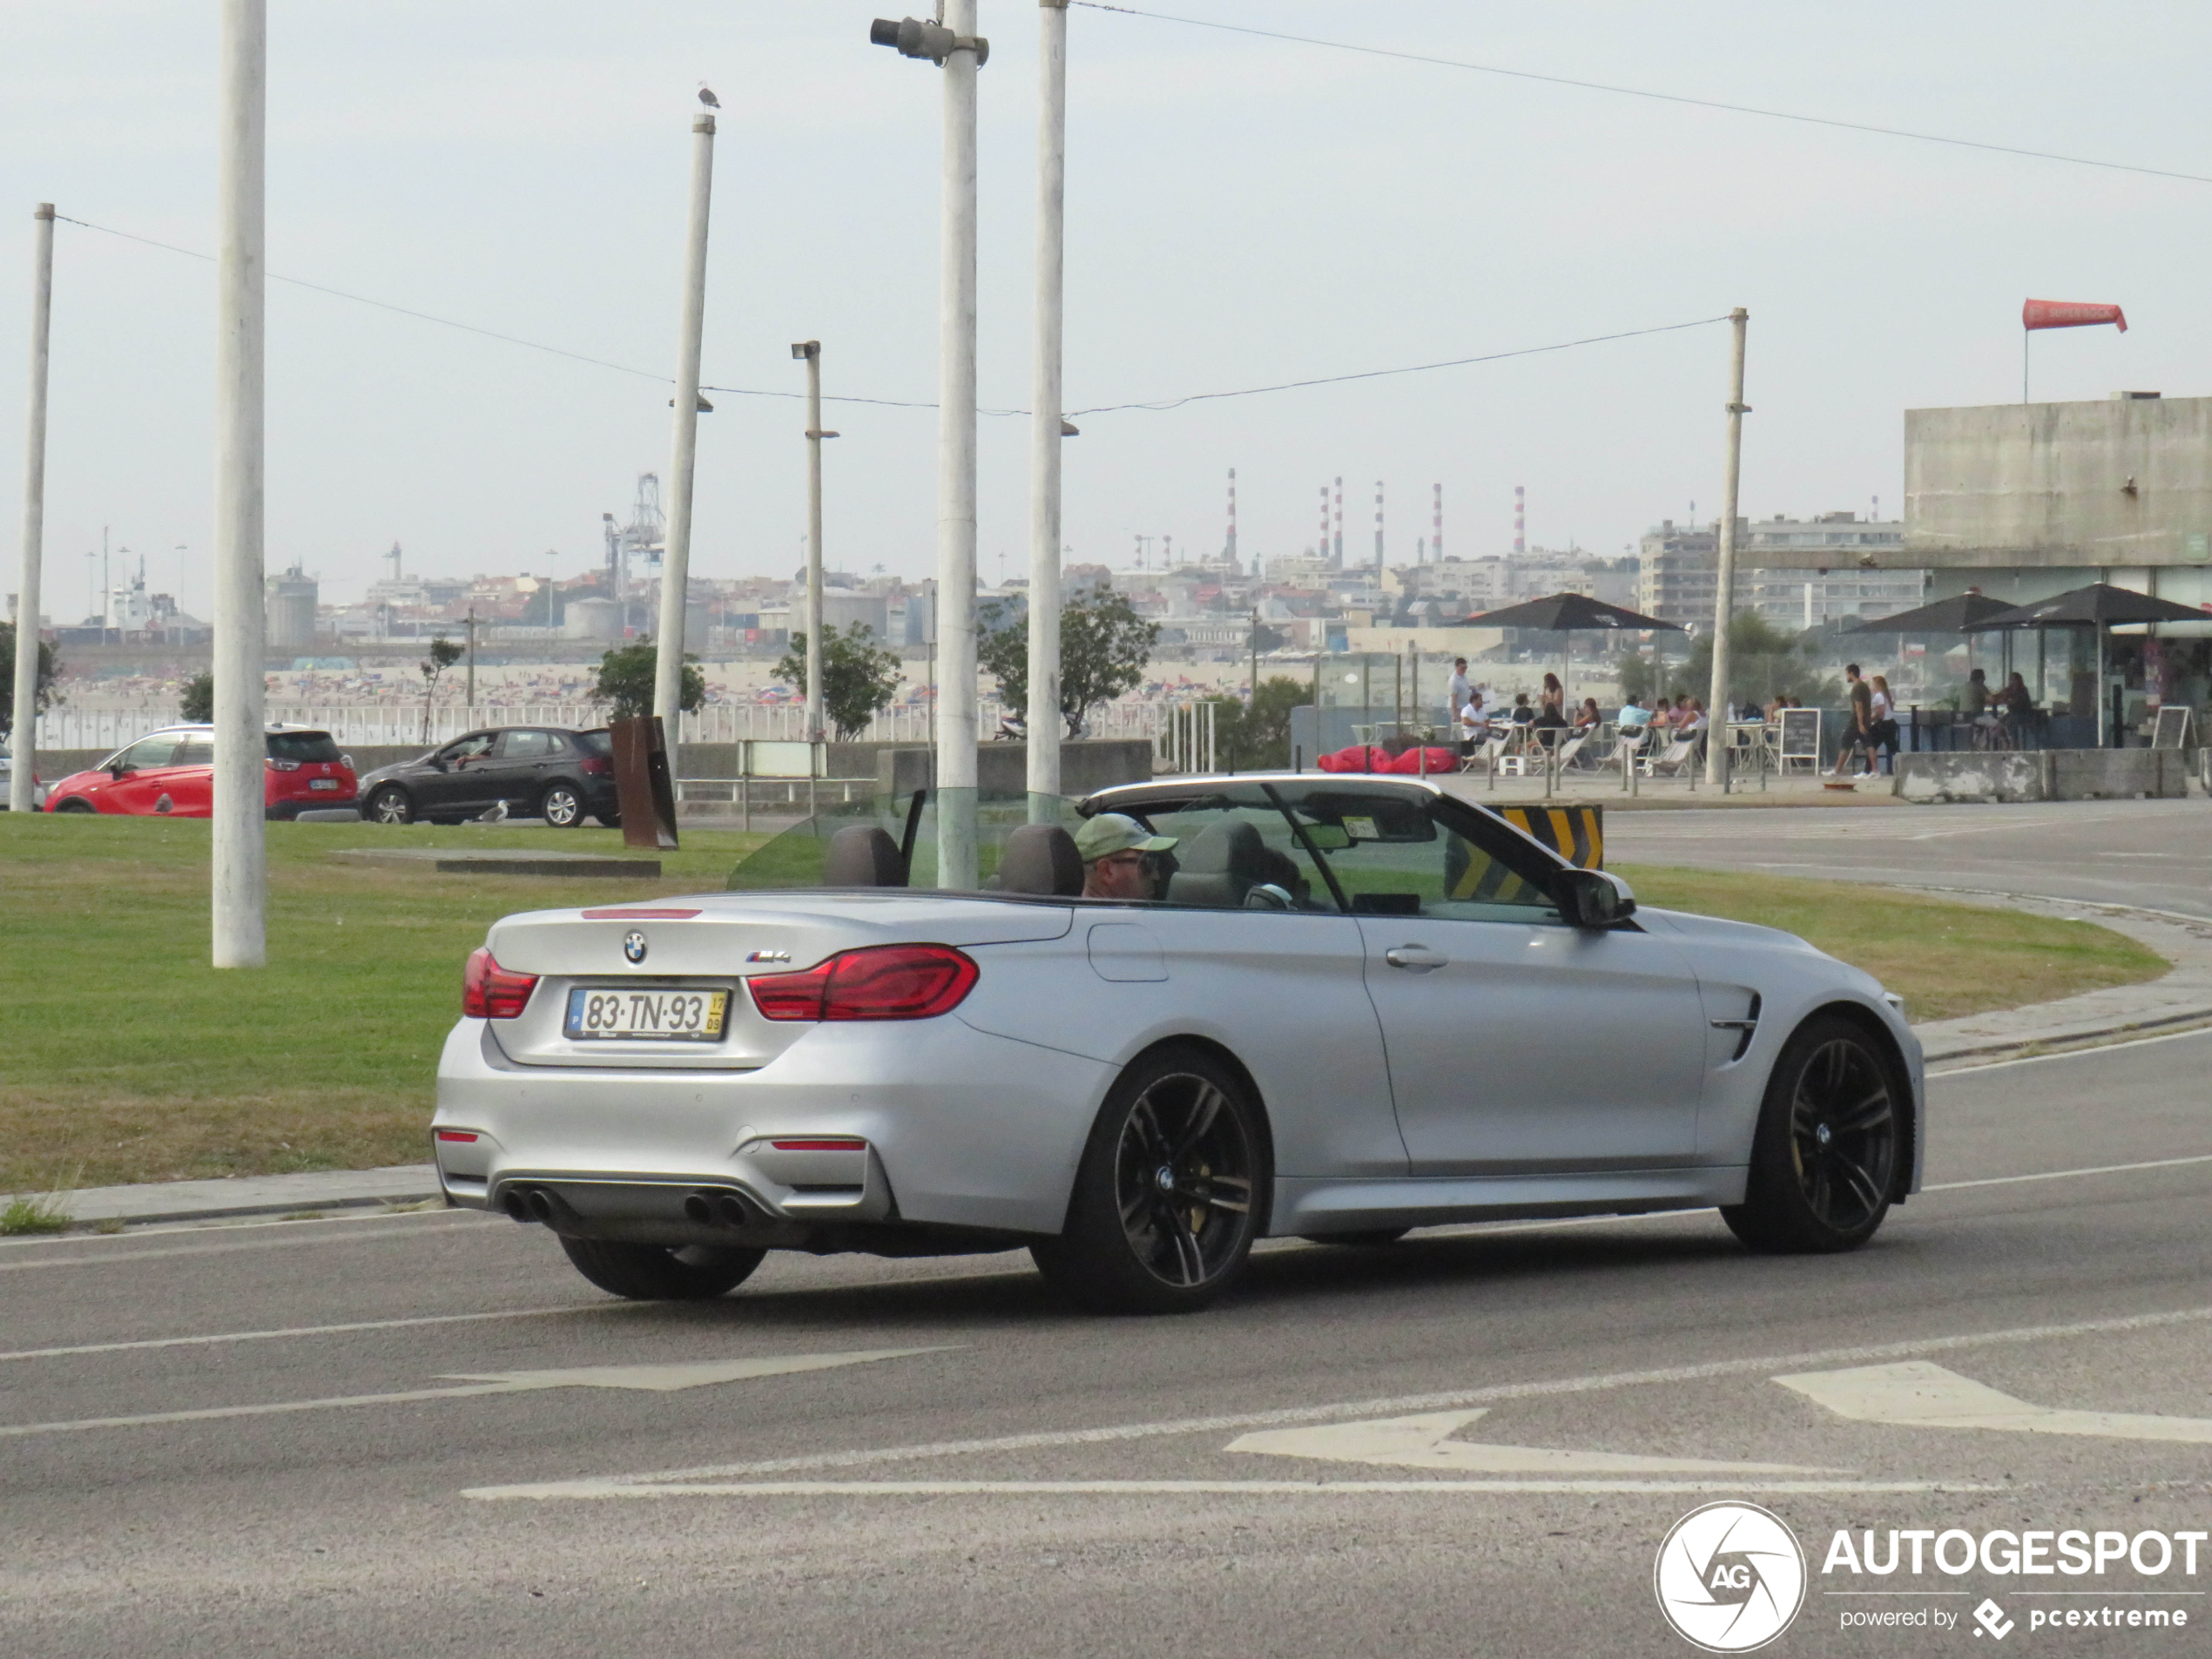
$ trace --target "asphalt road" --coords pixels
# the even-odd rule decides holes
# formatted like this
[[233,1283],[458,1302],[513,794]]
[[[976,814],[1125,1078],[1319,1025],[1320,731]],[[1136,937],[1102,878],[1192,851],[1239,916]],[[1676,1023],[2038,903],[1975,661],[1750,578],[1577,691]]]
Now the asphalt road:
[[[1412,1656],[1692,1653],[1661,1621],[1652,1588],[1654,1552],[1678,1517],[1716,1498],[1758,1502],[1788,1522],[1809,1554],[1810,1594],[1776,1653],[1985,1651],[1971,1609],[1997,1602],[2016,1647],[2080,1653],[2203,1652],[2212,1556],[2145,1578],[2123,1560],[2089,1577],[1822,1573],[1835,1529],[2202,1531],[2212,1514],[2212,1126],[2204,1107],[2212,1033],[1955,1074],[1936,1081],[1929,1186],[1858,1255],[1766,1260],[1742,1252],[1712,1214],[1428,1232],[1383,1251],[1271,1244],[1234,1298],[1194,1318],[1109,1321],[1070,1314],[1015,1256],[919,1263],[773,1258],[749,1285],[707,1306],[623,1305],[589,1290],[540,1230],[456,1212],[0,1244],[0,1651],[33,1655],[428,1654]],[[1991,1427],[1865,1420],[1868,1374],[1992,1410],[1975,1386],[2012,1397]],[[2030,1631],[2032,1613],[2105,1608],[2191,1612],[2199,1629]],[[1843,1629],[1866,1609],[1954,1621],[1950,1629]]]
[[1615,812],[1605,819],[1608,860],[1750,868],[1777,874],[1942,886],[2170,910],[2198,918],[2212,915],[2212,802],[2192,799],[1882,808],[1698,809]]

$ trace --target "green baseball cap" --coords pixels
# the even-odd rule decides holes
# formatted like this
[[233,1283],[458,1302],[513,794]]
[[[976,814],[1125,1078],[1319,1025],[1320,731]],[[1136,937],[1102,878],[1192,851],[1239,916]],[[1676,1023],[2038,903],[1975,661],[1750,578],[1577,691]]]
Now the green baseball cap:
[[1103,813],[1089,819],[1076,833],[1075,840],[1079,856],[1085,864],[1129,849],[1150,853],[1170,851],[1177,843],[1176,838],[1154,835],[1135,819],[1121,813]]

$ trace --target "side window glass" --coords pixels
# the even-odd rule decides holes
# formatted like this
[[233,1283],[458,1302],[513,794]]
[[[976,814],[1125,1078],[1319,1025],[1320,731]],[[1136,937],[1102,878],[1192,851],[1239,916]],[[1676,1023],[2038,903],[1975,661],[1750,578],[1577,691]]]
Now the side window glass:
[[495,740],[492,734],[475,734],[456,741],[442,752],[441,756],[450,766],[482,758],[489,753]]
[[212,766],[213,759],[212,740],[205,738],[188,738],[179,745],[173,759],[169,764],[179,766]]
[[112,764],[128,771],[142,771],[172,765],[180,740],[178,737],[157,735],[136,742],[119,754]]
[[1157,833],[1177,840],[1172,852],[1153,856],[1163,880],[1155,897],[1170,904],[1213,908],[1333,913],[1337,909],[1323,875],[1291,832],[1281,812],[1258,788],[1239,788],[1143,810],[1141,816]]
[[552,743],[548,734],[538,731],[509,731],[503,735],[501,754],[502,759],[517,760],[543,759],[551,752]]
[[1470,812],[1463,820],[1447,804],[1418,795],[1365,792],[1354,787],[1279,788],[1306,837],[1317,846],[1355,914],[1479,921],[1560,921],[1547,886],[1548,869],[1540,857],[1512,845],[1502,828],[1495,831]]

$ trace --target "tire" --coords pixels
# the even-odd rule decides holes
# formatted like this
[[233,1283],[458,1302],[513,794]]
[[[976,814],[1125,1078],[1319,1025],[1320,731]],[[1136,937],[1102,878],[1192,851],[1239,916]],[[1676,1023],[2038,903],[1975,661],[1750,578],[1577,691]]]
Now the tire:
[[393,826],[401,826],[413,822],[415,816],[414,804],[407,791],[397,786],[384,786],[375,790],[363,805],[362,815],[368,821]]
[[1844,1017],[1823,1015],[1808,1022],[1786,1043],[1770,1078],[1752,1148],[1745,1200],[1720,1212],[1731,1231],[1750,1248],[1765,1253],[1831,1253],[1858,1248],[1878,1230],[1894,1195],[1908,1142],[1910,1093],[1898,1066],[1862,1025]]
[[91,803],[80,797],[71,797],[59,804],[51,810],[64,813],[94,813],[97,810]]
[[1352,1232],[1302,1236],[1307,1242],[1319,1244],[1356,1247],[1384,1247],[1396,1243],[1411,1232],[1409,1227],[1372,1229]]
[[573,786],[564,782],[556,782],[547,786],[538,802],[537,814],[550,827],[582,827],[587,814],[583,801]]
[[1077,1172],[1064,1230],[1058,1238],[1032,1242],[1031,1253],[1044,1278],[1082,1306],[1101,1312],[1166,1313],[1196,1312],[1217,1299],[1240,1275],[1262,1225],[1271,1184],[1271,1151],[1263,1116],[1241,1078],[1213,1055],[1194,1049],[1166,1049],[1141,1057],[1118,1080],[1094,1125]]
[[621,826],[621,819],[618,813],[604,813],[597,815],[597,820],[602,826],[611,829],[619,829]]
[[594,1285],[614,1295],[634,1300],[705,1300],[721,1297],[751,1275],[766,1254],[759,1249],[721,1249],[702,1246],[672,1249],[654,1245],[602,1241],[563,1235],[559,1243],[577,1271]]

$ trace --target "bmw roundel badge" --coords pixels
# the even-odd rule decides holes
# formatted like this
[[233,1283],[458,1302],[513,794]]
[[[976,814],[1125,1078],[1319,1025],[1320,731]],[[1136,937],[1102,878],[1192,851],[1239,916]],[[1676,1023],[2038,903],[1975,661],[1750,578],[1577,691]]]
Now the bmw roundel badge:
[[641,931],[633,930],[624,937],[622,948],[625,960],[633,964],[642,963],[648,953],[648,943],[645,934]]

